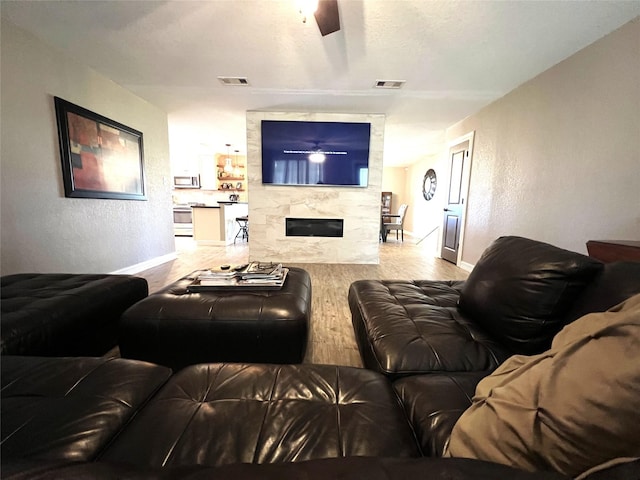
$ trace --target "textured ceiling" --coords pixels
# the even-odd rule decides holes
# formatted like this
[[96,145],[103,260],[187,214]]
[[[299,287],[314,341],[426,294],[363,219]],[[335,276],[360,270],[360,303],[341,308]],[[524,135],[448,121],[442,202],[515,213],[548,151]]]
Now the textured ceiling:
[[[173,157],[186,143],[222,152],[226,143],[246,152],[245,111],[251,110],[383,113],[386,117],[384,165],[404,165],[442,148],[443,130],[640,14],[640,1],[523,1],[339,0],[342,30],[322,38],[313,18],[304,23],[292,0],[125,1],[15,1],[1,0],[2,16],[168,112]],[[217,76],[247,76],[250,86],[229,88],[218,81]],[[407,80],[401,90],[384,90],[372,88],[377,79]]]

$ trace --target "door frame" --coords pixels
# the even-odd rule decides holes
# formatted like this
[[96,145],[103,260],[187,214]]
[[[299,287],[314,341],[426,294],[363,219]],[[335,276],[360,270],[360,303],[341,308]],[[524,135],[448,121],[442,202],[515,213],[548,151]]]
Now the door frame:
[[[461,261],[464,244],[464,237],[466,228],[466,224],[468,204],[468,196],[474,149],[474,144],[475,130],[447,142],[447,168],[449,168],[446,185],[450,184],[451,151],[454,147],[466,142],[468,142],[469,157],[468,161],[464,162],[463,167],[461,187],[461,197],[463,204],[461,215],[461,222],[458,251],[456,261],[456,265],[464,268]],[[438,243],[438,255],[441,259],[442,240],[442,231]],[[444,212],[440,223],[442,225],[444,221]]]

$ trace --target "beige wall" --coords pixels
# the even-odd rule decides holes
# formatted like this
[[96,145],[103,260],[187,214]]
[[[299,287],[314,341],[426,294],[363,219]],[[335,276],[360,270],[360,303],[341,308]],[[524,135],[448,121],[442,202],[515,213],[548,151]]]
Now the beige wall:
[[405,167],[383,167],[383,182],[382,191],[389,191],[393,192],[392,203],[392,209],[395,213],[403,202],[408,205],[404,226],[404,233],[416,237],[417,242],[434,228],[438,228],[433,209],[434,202],[427,203],[424,199],[422,193],[422,180],[427,169],[432,167],[436,157],[426,157],[416,164]]
[[[409,218],[409,228],[418,241],[425,238],[423,246],[433,251],[434,254],[439,255],[438,240],[440,236],[443,217],[443,209],[446,196],[446,178],[448,174],[447,155],[445,154],[427,156],[409,167],[406,174],[409,194],[412,214]],[[422,192],[423,181],[425,174],[428,169],[434,169],[437,176],[437,187],[434,197],[427,202],[424,198]]]
[[[175,250],[172,228],[167,115],[163,112],[73,59],[68,58],[3,19],[1,35],[2,86],[1,93],[1,275],[22,272],[109,272],[122,269],[170,254]],[[113,200],[64,198],[53,96],[60,97],[143,132],[147,201]]]
[[[250,233],[249,244],[251,260],[316,263],[379,264],[380,199],[382,179],[382,159],[384,128],[384,116],[373,114],[346,114],[279,112],[247,112],[247,136],[248,160],[247,169],[249,188],[249,215]],[[371,132],[369,166],[369,182],[367,188],[343,187],[287,186],[262,185],[261,173],[261,123],[262,119],[355,122],[371,122]],[[286,217],[344,219],[344,236],[340,238],[308,237],[285,237],[285,221]]]
[[448,129],[447,141],[475,130],[475,145],[472,166],[465,239],[462,261],[474,265],[483,250],[500,235],[522,235],[586,254],[585,242],[591,239],[617,239],[640,240],[640,18],[631,22],[529,81],[494,103]]

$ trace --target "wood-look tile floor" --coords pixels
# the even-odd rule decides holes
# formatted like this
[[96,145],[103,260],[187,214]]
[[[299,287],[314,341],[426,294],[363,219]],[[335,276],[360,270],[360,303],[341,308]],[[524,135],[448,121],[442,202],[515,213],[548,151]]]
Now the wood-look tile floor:
[[[312,283],[312,309],[309,342],[304,363],[362,366],[355,339],[347,299],[349,285],[357,279],[410,279],[455,280],[467,279],[468,274],[465,270],[434,256],[433,242],[421,242],[406,235],[404,242],[397,242],[391,235],[388,242],[380,244],[380,263],[376,265],[287,263],[288,265],[302,268],[309,272]],[[196,246],[191,237],[176,237],[177,259],[136,274],[148,280],[150,294],[197,269],[228,264],[235,265],[249,262],[249,248],[246,242],[228,246]]]

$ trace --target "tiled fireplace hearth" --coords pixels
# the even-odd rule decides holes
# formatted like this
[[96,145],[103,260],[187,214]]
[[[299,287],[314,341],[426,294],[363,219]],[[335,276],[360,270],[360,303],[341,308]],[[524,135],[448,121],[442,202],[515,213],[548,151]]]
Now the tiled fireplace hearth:
[[344,223],[343,219],[329,219],[307,218],[285,218],[286,236],[319,237],[343,237],[343,233]]

